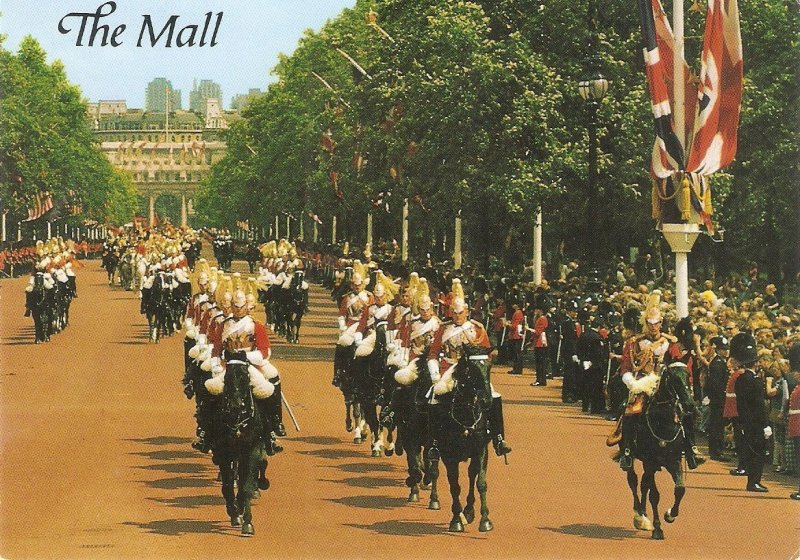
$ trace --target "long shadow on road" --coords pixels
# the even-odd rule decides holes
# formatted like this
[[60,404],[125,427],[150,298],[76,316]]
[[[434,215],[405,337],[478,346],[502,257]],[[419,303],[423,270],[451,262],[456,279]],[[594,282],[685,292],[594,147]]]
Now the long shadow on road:
[[128,522],[124,522],[123,525],[136,527],[149,533],[170,536],[180,536],[186,534],[206,534],[210,533],[219,534],[230,534],[231,531],[226,529],[225,525],[216,522],[180,519],[171,519],[167,520],[153,521],[146,523]]
[[571,535],[589,538],[607,540],[622,540],[632,538],[637,536],[638,532],[634,530],[613,526],[606,526],[588,523],[578,523],[576,524],[570,524],[559,527],[537,527],[538,529],[567,535]]
[[397,508],[407,506],[407,499],[403,497],[394,497],[361,495],[359,496],[347,496],[339,498],[326,498],[326,501],[337,503],[350,507],[355,507],[367,509],[377,509],[384,510]]
[[370,525],[354,524],[347,524],[344,526],[365,530],[384,535],[413,536],[439,535],[446,532],[446,525],[442,524],[425,523],[416,521],[404,520],[391,520],[374,523]]
[[224,505],[224,501],[220,494],[209,495],[186,496],[166,498],[147,498],[148,500],[172,507],[186,509],[191,509],[210,506],[217,507]]

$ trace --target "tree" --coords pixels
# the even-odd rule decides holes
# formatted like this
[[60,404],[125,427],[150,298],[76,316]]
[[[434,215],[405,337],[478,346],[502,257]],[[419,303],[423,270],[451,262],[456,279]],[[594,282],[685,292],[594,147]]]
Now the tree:
[[17,55],[6,50],[0,39],[0,90],[4,92],[0,102],[0,201],[15,219],[23,219],[37,194],[49,192],[54,201],[53,214],[63,217],[70,214],[70,207],[79,205],[83,209],[79,216],[95,220],[121,222],[131,218],[135,207],[135,192],[130,178],[116,171],[101,152],[87,122],[86,107],[78,88],[68,82],[63,66],[59,61],[47,65],[46,54],[35,39],[27,37],[21,41]]

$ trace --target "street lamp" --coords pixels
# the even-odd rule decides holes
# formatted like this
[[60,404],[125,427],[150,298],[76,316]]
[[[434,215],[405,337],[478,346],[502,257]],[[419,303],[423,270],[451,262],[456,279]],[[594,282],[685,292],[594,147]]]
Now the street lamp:
[[586,245],[586,254],[589,261],[595,261],[598,252],[600,240],[597,229],[597,177],[598,155],[597,126],[597,110],[608,90],[609,82],[601,75],[602,62],[598,52],[597,11],[596,0],[589,0],[588,12],[589,35],[587,45],[587,54],[586,65],[588,77],[578,84],[579,93],[587,104],[588,114],[589,150],[588,189],[586,219],[587,226]]

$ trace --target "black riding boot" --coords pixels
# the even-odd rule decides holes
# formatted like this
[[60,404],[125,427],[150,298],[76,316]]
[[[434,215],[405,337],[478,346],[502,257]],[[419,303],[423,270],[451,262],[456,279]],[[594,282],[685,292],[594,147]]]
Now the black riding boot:
[[332,385],[336,387],[341,387],[341,377],[342,371],[344,367],[345,355],[346,348],[342,346],[337,345],[335,349],[334,366],[334,373],[333,378]]
[[270,419],[272,423],[273,430],[276,435],[280,437],[285,437],[287,434],[284,426],[282,422],[282,393],[280,379],[281,378],[277,377],[269,381],[273,383],[275,390],[272,396],[267,401],[270,406],[270,410],[271,414]]
[[488,418],[489,424],[489,433],[497,456],[506,455],[513,450],[504,438],[504,424],[502,404],[502,397],[494,397],[492,400]]
[[685,444],[684,449],[687,465],[691,470],[695,469],[700,465],[706,463],[706,458],[700,453],[695,444],[694,431],[694,416],[691,412],[683,415],[682,420],[682,424],[684,431],[684,442]]
[[443,413],[439,404],[432,404],[428,406],[428,416],[429,428],[431,439],[431,445],[428,451],[428,460],[432,462],[438,461],[441,457],[441,453],[439,449],[439,440],[442,428],[442,421],[441,416]]
[[630,471],[633,467],[633,462],[635,454],[635,431],[636,427],[635,422],[638,417],[629,415],[623,416],[621,429],[622,431],[622,437],[620,445],[621,454],[619,460],[620,468],[625,471]]
[[265,445],[265,451],[268,456],[272,456],[280,452],[284,449],[280,444],[277,439],[271,419],[271,405],[270,400],[274,397],[274,393],[273,396],[266,399],[260,399],[255,401],[257,406],[258,411],[261,417],[263,429],[263,437]]
[[197,421],[196,440],[190,445],[195,449],[203,453],[208,453],[211,449],[211,440],[210,436],[213,419],[213,412],[211,409],[210,396],[202,396],[198,394],[197,396],[196,419]]

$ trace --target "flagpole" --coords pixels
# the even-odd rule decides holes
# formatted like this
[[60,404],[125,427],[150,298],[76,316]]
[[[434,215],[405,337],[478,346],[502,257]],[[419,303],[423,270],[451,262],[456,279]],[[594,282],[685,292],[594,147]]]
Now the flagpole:
[[409,206],[408,199],[407,196],[404,200],[402,215],[402,233],[401,260],[404,264],[408,259],[408,250],[409,234],[408,230],[409,218]]
[[[675,131],[681,145],[684,149],[684,159],[686,154],[685,145],[685,90],[683,65],[684,57],[684,9],[683,0],[673,0],[673,33],[674,37],[673,64],[674,106],[674,115]],[[679,162],[681,169],[683,168],[685,161]]]

